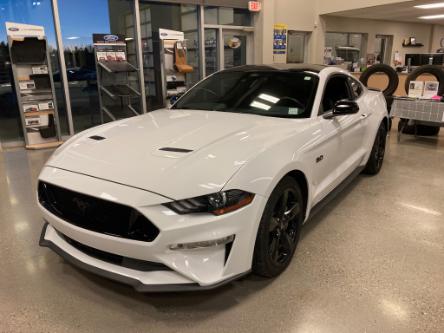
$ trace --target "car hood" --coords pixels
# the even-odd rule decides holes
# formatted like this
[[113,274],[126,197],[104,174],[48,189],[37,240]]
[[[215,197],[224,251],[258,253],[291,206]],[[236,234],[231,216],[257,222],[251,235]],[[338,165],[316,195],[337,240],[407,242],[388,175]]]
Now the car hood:
[[281,137],[295,131],[295,125],[293,120],[223,112],[191,110],[169,110],[165,109],[103,125],[83,132],[71,139],[56,151],[46,165],[95,177],[154,192],[176,200],[220,191],[237,170],[243,166],[251,157],[259,153]]

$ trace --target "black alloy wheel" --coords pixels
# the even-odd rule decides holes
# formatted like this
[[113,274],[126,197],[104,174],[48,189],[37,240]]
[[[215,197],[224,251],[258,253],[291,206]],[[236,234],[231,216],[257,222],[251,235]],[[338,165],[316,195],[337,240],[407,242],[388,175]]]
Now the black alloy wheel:
[[299,240],[301,227],[304,219],[304,199],[298,183],[293,177],[286,176],[278,184],[270,196],[266,205],[259,227],[255,246],[253,262],[253,272],[259,275],[267,277],[273,277],[279,275],[289,264],[294,254]]
[[281,195],[273,210],[273,214],[271,218],[269,232],[269,254],[272,261],[277,265],[281,265],[285,263],[293,253],[296,246],[298,233],[298,222],[296,218],[301,211],[301,203],[297,201],[297,196],[294,189],[288,188]]
[[377,174],[381,170],[384,159],[385,154],[386,146],[387,131],[384,124],[381,124],[378,130],[369,159],[363,173],[373,175]]

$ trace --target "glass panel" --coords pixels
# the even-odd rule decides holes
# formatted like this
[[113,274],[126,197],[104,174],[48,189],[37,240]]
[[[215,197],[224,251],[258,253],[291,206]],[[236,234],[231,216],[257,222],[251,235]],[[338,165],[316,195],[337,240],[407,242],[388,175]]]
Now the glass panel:
[[204,10],[205,24],[233,25],[240,26],[251,26],[252,23],[251,14],[247,9],[235,8],[220,7],[206,6]]
[[[53,73],[57,72],[59,68],[52,13],[51,2],[46,0],[36,1],[18,0],[12,1],[2,1],[0,13],[0,141],[4,142],[13,141],[23,141],[22,127],[17,102],[16,94],[13,81],[12,72],[9,60],[9,53],[5,25],[6,21],[36,25],[44,26],[45,31],[48,43],[51,65]],[[62,134],[67,134],[67,126],[65,108],[62,91],[60,85],[55,84],[56,96]]]
[[325,35],[325,47],[332,47],[333,56],[337,58],[341,61],[350,62],[358,62],[361,56],[361,54],[365,53],[363,48],[364,40],[363,34],[341,33],[337,33],[327,32]]
[[164,102],[162,94],[162,84],[161,69],[159,29],[161,28],[179,31],[183,31],[185,35],[187,52],[187,63],[195,69],[186,76],[187,86],[193,85],[200,79],[199,70],[199,51],[198,28],[198,7],[194,5],[184,5],[159,3],[141,0],[140,7],[143,61],[144,67],[146,93],[148,110],[153,110],[164,106]]
[[[127,0],[78,0],[74,2],[67,0],[59,0],[59,12],[65,50],[65,55],[69,88],[70,92],[72,113],[75,131],[78,132],[101,123],[101,116],[97,83],[96,65],[92,41],[92,33],[104,33],[121,34],[125,36],[127,41],[127,58],[130,63],[137,64],[135,43],[133,5],[133,1]],[[128,103],[128,97],[119,97],[115,100],[111,100],[106,94],[102,94],[103,104],[119,106],[112,112],[117,118],[133,116],[134,112],[129,112],[125,107]],[[137,73],[133,73],[123,80],[135,89],[139,89]],[[140,111],[140,103],[132,103],[136,111]],[[105,115],[102,120],[111,121],[109,117]],[[78,17],[82,17],[83,24],[79,24]],[[117,80],[123,81],[120,74]]]
[[217,29],[205,29],[205,63],[206,75],[209,75],[217,71],[218,71],[218,45],[217,41],[218,31]]
[[[137,49],[135,35],[136,30],[134,12],[134,0],[108,0],[109,16],[109,32],[113,34],[117,34],[125,36],[127,56],[127,61],[138,69],[137,56]],[[122,95],[111,98],[106,93],[102,95],[102,105],[107,106],[108,110],[118,119],[131,117],[137,114],[142,114],[141,101],[140,97],[136,95]],[[102,71],[103,75],[101,79],[102,86],[115,85],[128,85],[137,92],[140,92],[140,88],[138,72],[108,73]],[[104,121],[110,118],[104,115]]]
[[247,51],[247,39],[246,35],[242,34],[224,33],[224,68],[226,69],[237,66],[245,65],[247,57],[246,55]]

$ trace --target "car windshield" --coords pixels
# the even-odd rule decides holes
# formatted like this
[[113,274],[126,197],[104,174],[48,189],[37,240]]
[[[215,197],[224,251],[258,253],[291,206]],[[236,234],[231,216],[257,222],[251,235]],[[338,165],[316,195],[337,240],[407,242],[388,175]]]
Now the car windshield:
[[173,109],[190,109],[254,114],[266,116],[290,118],[309,118],[318,83],[318,77],[311,72],[279,71],[224,71],[215,74],[204,80],[191,89],[174,104]]

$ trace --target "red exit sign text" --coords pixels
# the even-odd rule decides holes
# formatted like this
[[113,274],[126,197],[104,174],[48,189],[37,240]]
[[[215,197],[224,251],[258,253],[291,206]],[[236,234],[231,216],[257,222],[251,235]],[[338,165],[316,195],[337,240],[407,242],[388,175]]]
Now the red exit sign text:
[[248,3],[248,7],[249,11],[254,12],[260,12],[261,10],[261,2],[257,1],[249,1]]

